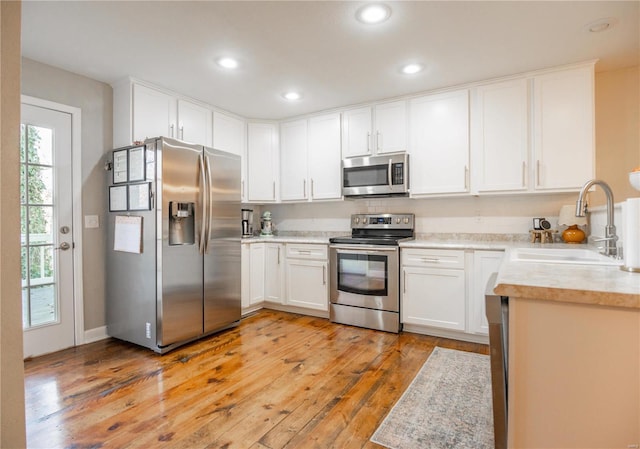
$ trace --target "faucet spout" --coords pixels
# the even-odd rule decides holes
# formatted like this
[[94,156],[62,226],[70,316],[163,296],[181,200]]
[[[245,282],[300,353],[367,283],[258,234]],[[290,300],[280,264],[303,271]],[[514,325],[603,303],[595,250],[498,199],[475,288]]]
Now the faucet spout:
[[607,224],[605,230],[605,236],[602,240],[606,242],[604,252],[608,256],[616,257],[617,253],[617,247],[616,243],[618,239],[614,222],[614,206],[613,193],[609,185],[605,182],[600,180],[595,179],[589,181],[584,184],[579,193],[576,203],[576,217],[585,217],[588,207],[586,199],[586,195],[588,191],[593,185],[599,185],[604,192],[606,197],[607,217]]

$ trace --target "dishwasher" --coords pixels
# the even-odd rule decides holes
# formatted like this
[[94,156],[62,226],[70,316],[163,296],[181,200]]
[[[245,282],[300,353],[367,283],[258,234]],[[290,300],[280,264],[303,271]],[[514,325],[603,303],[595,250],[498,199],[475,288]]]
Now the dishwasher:
[[493,407],[495,449],[507,449],[507,443],[508,415],[507,417],[508,401],[508,321],[509,312],[508,297],[495,294],[493,289],[497,278],[497,273],[493,273],[488,280],[485,292],[485,298],[486,314],[489,326],[489,336]]

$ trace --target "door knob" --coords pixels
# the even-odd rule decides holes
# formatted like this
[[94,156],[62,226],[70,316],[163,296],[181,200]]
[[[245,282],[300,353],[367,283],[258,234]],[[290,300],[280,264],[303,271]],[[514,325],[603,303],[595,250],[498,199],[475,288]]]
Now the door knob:
[[71,248],[71,246],[70,244],[66,242],[62,242],[59,247],[58,247],[54,249],[59,249],[63,251],[65,251]]
[[70,230],[69,226],[62,226],[60,229],[60,233],[64,234],[68,234],[70,231]]

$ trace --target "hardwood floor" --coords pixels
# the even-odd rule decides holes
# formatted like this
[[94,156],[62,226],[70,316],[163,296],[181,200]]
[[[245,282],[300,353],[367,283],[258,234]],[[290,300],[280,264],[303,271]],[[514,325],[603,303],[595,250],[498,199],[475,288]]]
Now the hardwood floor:
[[306,448],[378,448],[368,440],[436,346],[488,354],[488,346],[406,333],[398,335],[334,324],[325,319],[266,310],[243,320],[239,326],[160,356],[146,349],[113,339],[106,340],[25,361],[27,439],[29,448],[157,448],[229,448],[249,449]]

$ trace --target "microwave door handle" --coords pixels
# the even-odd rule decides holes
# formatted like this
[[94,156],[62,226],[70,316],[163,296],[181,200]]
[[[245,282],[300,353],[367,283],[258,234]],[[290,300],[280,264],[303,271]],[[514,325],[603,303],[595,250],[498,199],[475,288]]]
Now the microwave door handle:
[[390,158],[388,162],[388,183],[389,187],[392,187],[392,159]]

